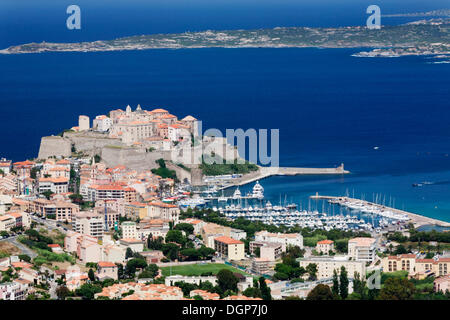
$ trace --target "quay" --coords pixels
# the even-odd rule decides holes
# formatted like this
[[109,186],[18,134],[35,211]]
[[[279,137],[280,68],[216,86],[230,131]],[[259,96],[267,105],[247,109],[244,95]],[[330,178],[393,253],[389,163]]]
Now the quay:
[[425,225],[435,225],[445,227],[450,227],[450,223],[443,221],[427,217],[417,214],[398,209],[375,203],[364,200],[358,199],[342,196],[343,197],[333,196],[327,196],[317,194],[310,196],[311,199],[316,200],[327,200],[331,203],[334,203],[342,206],[346,206],[346,204],[358,203],[368,207],[375,207],[382,211],[391,211],[396,214],[409,216],[410,222],[413,223],[415,228]]
[[267,178],[271,176],[285,176],[308,175],[337,175],[348,174],[351,172],[344,169],[344,163],[339,166],[334,168],[313,168],[291,167],[259,167],[258,171],[253,172],[243,175],[242,177],[229,180],[220,187],[219,190],[226,189],[230,187],[244,185],[249,183]]

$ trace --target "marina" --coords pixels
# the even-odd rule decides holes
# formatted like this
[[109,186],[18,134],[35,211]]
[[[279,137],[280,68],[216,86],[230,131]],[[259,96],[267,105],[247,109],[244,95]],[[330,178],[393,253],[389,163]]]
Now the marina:
[[198,191],[196,197],[180,201],[179,206],[184,207],[206,207],[218,212],[226,218],[232,220],[242,218],[252,221],[257,221],[271,225],[292,227],[297,226],[302,228],[321,229],[329,230],[333,229],[378,232],[390,226],[404,224],[409,220],[408,216],[388,211],[376,212],[374,207],[371,212],[360,204],[355,202],[355,206],[346,206],[342,205],[332,197],[312,196],[307,204],[288,202],[286,196],[283,202],[281,194],[279,204],[273,204],[264,198],[264,188],[258,180],[249,192],[243,194],[239,188],[233,190],[227,190],[229,195],[225,196],[224,191],[214,186],[202,191]]
[[273,197],[271,197],[272,203],[264,197],[264,188],[258,180],[248,192],[241,191],[240,187],[223,189],[214,183],[195,191],[195,197],[182,199],[178,203],[181,208],[210,208],[220,213],[225,217],[232,220],[243,218],[252,221],[257,221],[267,224],[292,227],[297,226],[305,228],[332,230],[330,229],[372,231],[378,232],[389,227],[398,227],[405,226],[409,223],[413,223],[415,227],[430,225],[445,227],[449,227],[450,223],[444,222],[395,208],[395,199],[391,198],[387,200],[380,195],[375,195],[372,202],[364,200],[364,194],[361,199],[347,196],[327,196],[317,194],[309,197],[308,204],[288,202],[286,195],[283,202],[281,196],[278,204],[273,204]]

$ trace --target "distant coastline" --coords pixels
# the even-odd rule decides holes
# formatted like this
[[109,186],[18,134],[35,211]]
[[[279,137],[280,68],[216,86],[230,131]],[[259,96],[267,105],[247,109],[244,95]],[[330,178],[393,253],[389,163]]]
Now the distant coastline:
[[53,43],[47,42],[23,44],[9,47],[0,51],[1,54],[15,54],[53,52],[98,52],[136,50],[206,48],[218,47],[227,48],[287,48],[291,47],[300,48],[314,47],[319,48],[374,48],[374,51],[355,53],[354,56],[360,57],[394,57],[410,55],[450,55],[450,19],[431,19],[395,26],[384,26],[380,29],[375,30],[360,26],[331,28],[287,27],[279,27],[271,29],[208,31],[133,36],[110,40],[101,40],[89,42],[69,43]]

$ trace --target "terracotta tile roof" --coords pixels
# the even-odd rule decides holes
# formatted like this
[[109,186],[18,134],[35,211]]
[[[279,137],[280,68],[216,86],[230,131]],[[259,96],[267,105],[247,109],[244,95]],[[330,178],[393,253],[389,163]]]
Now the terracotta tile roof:
[[331,240],[321,240],[323,241],[318,241],[317,244],[332,244],[335,242]]
[[356,243],[357,246],[369,246],[373,244],[376,240],[374,238],[362,237],[358,237],[349,240],[349,243]]
[[40,177],[39,182],[48,182],[57,183],[68,182],[69,180],[69,178],[63,177],[58,177],[54,178],[51,177],[47,178],[41,178]]
[[243,242],[234,239],[226,236],[222,236],[217,238],[216,238],[213,240],[218,241],[227,244],[243,244]]
[[149,112],[152,113],[168,113],[168,111],[164,109],[158,108],[156,109],[155,109]]
[[161,202],[150,202],[149,205],[151,206],[155,206],[167,208],[177,208],[177,206],[172,204],[169,204]]
[[101,261],[99,263],[98,261],[98,266],[103,268],[108,267],[118,267],[113,263],[111,262]]

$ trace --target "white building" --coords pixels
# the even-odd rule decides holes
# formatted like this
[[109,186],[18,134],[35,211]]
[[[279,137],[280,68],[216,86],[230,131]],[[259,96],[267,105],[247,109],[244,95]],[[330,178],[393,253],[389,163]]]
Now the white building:
[[354,260],[358,261],[362,261],[370,263],[375,260],[376,252],[376,240],[373,238],[358,237],[360,238],[354,238],[349,240],[348,245],[348,255]]
[[189,127],[181,124],[173,124],[168,126],[168,138],[173,142],[177,141],[184,140],[190,141],[191,134],[190,129]]
[[303,238],[301,234],[299,233],[286,234],[278,233],[271,233],[267,231],[262,231],[255,233],[255,241],[260,241],[280,243],[284,244],[285,247],[292,246],[297,246],[301,248],[303,248]]
[[101,132],[105,132],[109,130],[110,129],[112,124],[112,120],[108,117],[105,115],[98,115],[93,121],[93,129]]
[[230,232],[230,237],[236,240],[246,239],[247,235],[245,231],[238,229],[231,229]]
[[18,282],[7,282],[9,283],[4,283],[0,284],[0,300],[25,300],[28,290],[28,285],[24,283]]
[[103,237],[104,225],[104,216],[93,213],[87,212],[81,212],[73,215],[72,219],[73,231],[86,235],[88,235],[100,239]]
[[51,191],[51,192],[56,194],[63,193],[67,193],[68,191],[69,182],[69,178],[64,177],[60,177],[54,178],[50,177],[48,178],[40,178],[39,181],[39,193],[42,193],[47,191]]
[[16,227],[16,221],[13,216],[7,215],[2,215],[4,216],[0,216],[0,231],[8,231],[12,228]]
[[3,159],[0,159],[0,170],[2,170],[5,175],[9,174],[11,172],[12,162],[11,160],[6,160],[5,158],[1,158]]
[[89,117],[84,115],[80,115],[79,118],[79,130],[82,131],[88,131],[90,128],[90,121]]
[[199,285],[205,282],[205,281],[209,281],[211,283],[215,286],[217,283],[217,277],[215,276],[190,276],[176,275],[172,275],[174,276],[169,276],[165,277],[165,285],[168,286],[174,286],[176,282],[182,282]]
[[122,238],[127,239],[136,239],[138,238],[137,227],[135,222],[126,221],[121,224],[122,232]]
[[315,250],[319,253],[321,253],[327,255],[328,255],[330,251],[334,251],[334,242],[331,240],[323,240],[317,242]]
[[360,276],[364,279],[366,274],[365,262],[361,261],[350,260],[348,256],[335,256],[331,257],[321,257],[301,258],[297,259],[299,260],[300,267],[306,268],[310,264],[317,264],[317,279],[331,278],[333,275],[335,269],[339,275],[342,265],[346,270],[349,278],[353,278],[355,272],[358,272]]

